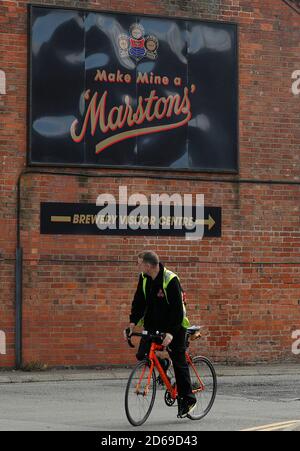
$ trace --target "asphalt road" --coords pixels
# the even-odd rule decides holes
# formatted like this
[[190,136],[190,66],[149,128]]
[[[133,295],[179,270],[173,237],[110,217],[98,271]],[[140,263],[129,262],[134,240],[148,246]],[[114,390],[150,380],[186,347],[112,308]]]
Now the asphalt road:
[[[126,380],[94,380],[0,384],[0,397],[1,401],[0,420],[0,431],[6,431],[63,431],[131,431],[136,430],[127,421],[124,409],[124,396]],[[215,405],[208,417],[199,422],[193,422],[189,420],[178,420],[176,407],[170,408],[166,407],[163,400],[164,391],[159,390],[153,412],[145,425],[137,429],[143,431],[238,431],[268,424],[300,419],[300,377],[295,373],[285,375],[263,375],[224,376],[219,378],[219,389]]]

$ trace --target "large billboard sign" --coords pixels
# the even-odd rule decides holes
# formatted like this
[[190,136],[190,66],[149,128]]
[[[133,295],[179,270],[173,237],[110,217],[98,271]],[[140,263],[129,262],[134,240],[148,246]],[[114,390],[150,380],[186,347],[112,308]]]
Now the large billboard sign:
[[121,167],[178,170],[238,172],[237,123],[237,25],[145,16],[30,6],[30,107],[29,164],[98,167]]

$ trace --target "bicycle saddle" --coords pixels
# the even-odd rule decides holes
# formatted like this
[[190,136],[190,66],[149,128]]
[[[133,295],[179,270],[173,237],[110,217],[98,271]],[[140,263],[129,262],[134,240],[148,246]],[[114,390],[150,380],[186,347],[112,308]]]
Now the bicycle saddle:
[[187,330],[187,334],[192,335],[196,334],[195,333],[200,331],[203,327],[204,326],[200,327],[202,326],[191,326],[193,327],[189,327]]

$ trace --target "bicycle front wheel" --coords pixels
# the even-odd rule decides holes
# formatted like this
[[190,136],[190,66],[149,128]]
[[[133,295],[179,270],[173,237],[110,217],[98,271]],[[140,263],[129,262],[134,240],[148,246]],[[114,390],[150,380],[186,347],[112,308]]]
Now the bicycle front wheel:
[[146,422],[152,411],[155,400],[156,392],[156,377],[154,369],[151,375],[150,372],[150,366],[149,361],[145,360],[137,364],[137,365],[133,370],[129,378],[127,385],[125,397],[125,409],[128,421],[134,426],[140,426]]
[[217,378],[215,370],[211,362],[207,358],[203,357],[196,357],[192,359],[192,365],[190,365],[190,373],[192,385],[193,392],[195,395],[197,400],[197,404],[195,408],[192,413],[187,417],[193,420],[199,420],[205,417],[210,411],[214,403],[216,397],[217,391]]

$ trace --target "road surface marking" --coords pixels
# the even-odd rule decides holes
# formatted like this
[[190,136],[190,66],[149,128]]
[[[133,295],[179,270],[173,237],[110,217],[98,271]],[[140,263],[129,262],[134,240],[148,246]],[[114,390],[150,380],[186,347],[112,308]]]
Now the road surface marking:
[[242,430],[245,432],[253,432],[258,431],[265,432],[279,430],[287,429],[293,427],[300,426],[300,421],[298,420],[293,420],[295,421],[291,421],[279,423],[275,423],[262,426],[248,429]]

